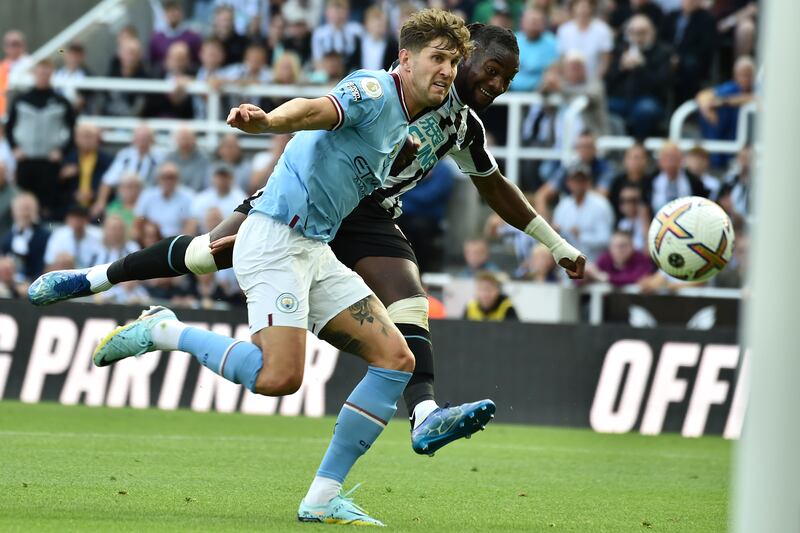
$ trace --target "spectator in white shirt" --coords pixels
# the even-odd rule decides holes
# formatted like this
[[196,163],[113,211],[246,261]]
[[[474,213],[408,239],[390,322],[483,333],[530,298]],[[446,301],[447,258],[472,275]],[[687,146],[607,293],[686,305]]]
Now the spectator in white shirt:
[[386,15],[380,7],[373,5],[366,10],[364,16],[364,24],[366,31],[362,36],[359,43],[360,53],[360,61],[359,68],[374,70],[388,69],[397,58],[399,46],[397,40],[388,33],[388,23]]
[[[265,48],[259,44],[255,43],[248,46],[246,50],[243,63],[232,64],[221,71],[221,77],[228,81],[234,82],[243,86],[254,84],[266,84],[272,82],[272,72],[267,66],[267,53]],[[239,105],[243,102],[253,102],[254,97],[243,94],[237,94],[233,93],[228,96],[228,107],[235,107]]]
[[117,186],[124,175],[134,173],[140,177],[146,186],[151,185],[155,182],[155,176],[161,157],[152,148],[154,139],[152,131],[146,125],[140,125],[134,131],[132,144],[118,152],[111,166],[103,176],[97,199],[90,211],[92,218],[99,217],[105,209],[113,191]]
[[146,221],[150,221],[157,225],[160,232],[163,236],[177,235],[184,232],[185,227],[191,216],[191,208],[194,195],[190,189],[180,185],[180,175],[177,166],[172,163],[166,162],[159,168],[158,179],[158,185],[144,190],[140,195],[134,210],[136,217],[135,225],[137,235],[143,235],[143,227]]
[[109,264],[140,249],[139,246],[128,238],[128,230],[124,220],[118,215],[112,215],[106,217],[103,224],[103,233],[101,246],[98,251],[92,263],[94,265]]
[[206,213],[211,209],[215,208],[224,213],[230,213],[239,205],[246,196],[245,192],[235,185],[233,176],[229,168],[223,166],[216,169],[212,178],[210,187],[197,194],[192,205],[192,217],[188,224],[186,233],[193,234],[205,233],[214,227],[205,226]]
[[176,132],[174,138],[176,149],[165,156],[165,162],[174,163],[178,168],[181,179],[181,184],[188,187],[197,193],[207,187],[210,160],[204,151],[197,146],[197,139],[195,133],[187,127],[181,127]]
[[607,199],[602,195],[592,190],[591,169],[588,165],[578,164],[568,170],[567,185],[570,195],[562,199],[554,210],[553,223],[566,240],[582,251],[590,261],[595,260],[606,248],[614,226],[614,214],[613,209]]
[[94,265],[94,260],[102,248],[102,229],[89,224],[89,214],[85,207],[73,206],[67,213],[65,220],[65,225],[53,232],[47,244],[44,259],[48,269],[54,267],[65,255],[69,255],[73,260],[76,268],[86,268]]
[[64,88],[59,87],[63,82],[79,81],[86,77],[91,75],[85,64],[85,50],[82,44],[77,42],[73,42],[68,45],[64,53],[64,65],[54,72],[52,79],[53,84],[58,88],[58,92],[64,96],[73,106],[77,112],[83,111],[87,106],[87,94],[81,92],[74,87]]
[[571,7],[572,19],[559,27],[557,34],[557,43],[559,54],[563,56],[574,51],[579,51],[585,59],[589,77],[603,78],[609,66],[613,47],[613,32],[607,24],[594,16],[596,5],[596,0],[572,0]]
[[341,55],[344,60],[346,72],[356,68],[361,58],[356,55],[358,41],[364,30],[363,26],[356,22],[349,21],[349,0],[327,0],[325,14],[326,23],[316,28],[312,35],[312,60],[318,65],[327,53],[335,52]]

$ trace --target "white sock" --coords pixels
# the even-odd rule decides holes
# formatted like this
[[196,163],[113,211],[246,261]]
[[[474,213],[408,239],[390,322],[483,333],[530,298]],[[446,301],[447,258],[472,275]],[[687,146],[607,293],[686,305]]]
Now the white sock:
[[108,279],[107,274],[108,268],[111,263],[106,263],[108,264],[99,265],[92,267],[86,275],[87,279],[90,283],[90,288],[93,293],[103,292],[109,290],[113,285]]
[[316,475],[304,499],[305,503],[309,505],[317,506],[326,504],[332,499],[339,494],[342,484],[333,479],[317,476]]
[[179,339],[182,333],[188,326],[177,320],[161,320],[151,332],[156,349],[169,351],[178,350]]
[[425,400],[416,405],[413,412],[414,428],[415,429],[426,419],[431,412],[438,408],[438,404],[433,400]]

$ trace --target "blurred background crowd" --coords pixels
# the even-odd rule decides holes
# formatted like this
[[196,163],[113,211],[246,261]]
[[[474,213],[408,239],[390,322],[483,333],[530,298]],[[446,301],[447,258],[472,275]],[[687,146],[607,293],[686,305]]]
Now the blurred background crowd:
[[[466,21],[500,25],[515,31],[520,49],[520,70],[509,91],[558,97],[526,107],[519,139],[525,147],[559,147],[563,139],[564,111],[571,100],[584,95],[590,102],[580,116],[571,159],[523,162],[518,184],[539,211],[591,260],[583,284],[598,282],[650,292],[679,285],[657,273],[646,251],[646,235],[653,213],[673,198],[696,194],[716,201],[730,214],[738,233],[734,260],[713,282],[720,287],[740,287],[745,273],[752,154],[748,146],[735,155],[711,154],[699,146],[686,150],[668,142],[652,153],[639,141],[666,136],[669,117],[683,102],[694,100],[700,113],[692,123],[697,139],[734,140],[741,107],[753,100],[757,88],[756,33],[759,3],[749,0],[437,0],[422,2],[350,0],[150,0],[153,24],[148,33],[127,25],[116,31],[116,49],[108,50],[104,72],[88,68],[86,44],[79,39],[70,43],[56,59],[25,66],[29,52],[25,32],[14,29],[4,32],[0,77],[0,297],[23,298],[28,283],[43,272],[109,262],[173,234],[202,234],[217,224],[247,196],[264,185],[288,138],[275,136],[268,150],[244,150],[237,134],[224,135],[214,150],[206,150],[189,124],[173,131],[170,141],[159,143],[145,121],[134,130],[131,144],[122,148],[103,141],[107,133],[91,122],[91,116],[186,119],[207,119],[207,99],[185,90],[190,81],[205,81],[212,85],[332,85],[352,70],[389,68],[397,55],[399,29],[408,15],[429,5],[460,13]],[[501,288],[509,279],[564,283],[547,250],[479,205],[475,211],[481,222],[466,235],[458,229],[465,195],[458,192],[467,182],[450,160],[443,160],[418,186],[403,197],[404,211],[398,222],[416,249],[422,273],[439,272],[476,279],[476,291],[465,312],[467,318],[501,320],[517,316]],[[100,302],[131,303],[163,301],[200,308],[243,304],[232,270],[211,275],[126,283],[96,297]],[[62,81],[96,76],[126,79],[164,79],[174,81],[170,94],[58,88]],[[490,143],[507,144],[507,107],[497,104],[483,115]],[[288,98],[258,98],[228,93],[224,96],[220,120],[230,107],[249,100],[270,111]],[[601,153],[596,140],[603,135],[626,135],[637,141],[625,151]],[[11,91],[9,80],[15,69],[25,67],[34,74],[31,88]]]

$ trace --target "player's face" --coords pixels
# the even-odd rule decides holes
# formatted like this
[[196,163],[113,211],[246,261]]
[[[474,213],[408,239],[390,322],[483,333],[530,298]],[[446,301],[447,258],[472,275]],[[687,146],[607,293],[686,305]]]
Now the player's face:
[[485,109],[494,102],[495,98],[506,92],[519,69],[519,59],[517,55],[511,52],[491,47],[486,51],[479,50],[461,66],[461,71],[456,82],[456,86],[462,101],[472,108],[479,111]]
[[415,98],[423,107],[436,106],[443,102],[456,76],[458,63],[461,58],[456,50],[450,49],[440,40],[435,40],[419,52],[410,54],[410,60],[412,76],[412,84]]

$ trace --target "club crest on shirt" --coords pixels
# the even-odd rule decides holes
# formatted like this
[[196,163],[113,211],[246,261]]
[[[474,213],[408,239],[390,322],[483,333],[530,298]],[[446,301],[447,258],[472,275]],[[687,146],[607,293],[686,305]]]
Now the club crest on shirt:
[[366,95],[374,99],[380,98],[383,94],[383,90],[380,83],[377,79],[369,77],[371,78],[364,78],[360,80],[361,87],[363,88]]
[[290,313],[295,311],[298,309],[299,305],[297,298],[292,294],[287,292],[279,295],[276,302],[278,309],[286,313]]
[[362,100],[362,95],[355,83],[351,82],[345,83],[345,88],[351,95],[354,101],[358,102]]

